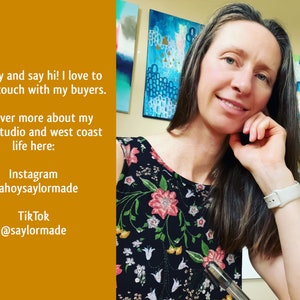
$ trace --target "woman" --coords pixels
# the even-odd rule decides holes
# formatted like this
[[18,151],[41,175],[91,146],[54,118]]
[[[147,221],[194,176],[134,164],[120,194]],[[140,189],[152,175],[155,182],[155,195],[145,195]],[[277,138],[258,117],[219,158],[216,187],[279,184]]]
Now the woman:
[[250,6],[241,3],[227,5],[218,10],[196,39],[187,54],[182,71],[178,103],[175,114],[166,132],[156,136],[118,139],[117,158],[117,299],[225,299],[227,293],[211,283],[204,270],[209,261],[213,260],[241,285],[241,251],[244,246],[248,247],[253,266],[280,299],[300,299],[300,237],[300,188],[298,182],[299,135],[298,112],[291,46],[286,32],[275,21],[262,19],[260,13]]

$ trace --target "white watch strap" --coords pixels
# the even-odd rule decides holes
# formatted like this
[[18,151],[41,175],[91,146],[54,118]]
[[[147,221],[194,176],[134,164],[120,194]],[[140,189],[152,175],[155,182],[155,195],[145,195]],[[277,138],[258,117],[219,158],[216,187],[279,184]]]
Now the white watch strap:
[[300,198],[300,186],[299,182],[295,181],[293,185],[286,187],[282,189],[277,189],[275,190],[270,194],[264,197],[264,199],[266,203],[268,208],[271,209],[277,207],[282,207],[288,203],[299,198]]

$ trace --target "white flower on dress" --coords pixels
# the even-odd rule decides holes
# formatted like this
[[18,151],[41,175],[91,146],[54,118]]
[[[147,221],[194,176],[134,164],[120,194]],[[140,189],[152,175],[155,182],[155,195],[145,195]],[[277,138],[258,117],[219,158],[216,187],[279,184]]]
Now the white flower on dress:
[[134,178],[131,176],[127,176],[126,178],[125,176],[124,183],[130,186],[131,185],[135,182]]
[[136,276],[135,281],[137,283],[139,283],[143,286],[145,282],[145,274],[146,274],[145,270],[145,266],[139,265],[137,265],[136,269],[134,271],[135,274],[137,274],[137,278]]
[[177,279],[173,278],[173,285],[171,291],[174,292],[180,287],[178,286],[182,286],[181,285],[179,281]]
[[235,258],[233,254],[228,254],[227,258],[226,259],[229,265],[230,265],[235,262]]
[[129,258],[129,256],[126,260],[126,265],[131,266],[135,264],[135,262],[133,258]]
[[148,226],[148,228],[157,228],[158,225],[160,221],[153,215],[152,217],[147,220]]
[[137,265],[137,266],[134,272],[136,274],[139,276],[143,275],[144,273],[145,275],[145,266]]
[[178,270],[181,270],[187,267],[188,267],[184,261],[184,259],[183,257],[178,267]]
[[204,290],[205,289],[209,287],[211,283],[209,279],[206,278],[204,282],[203,283]]
[[161,269],[156,273],[151,273],[151,275],[153,275],[156,281],[159,283],[161,282],[161,277],[162,269]]
[[197,220],[197,227],[204,227],[206,220],[202,217],[198,219]]
[[134,248],[139,248],[139,246],[143,243],[141,241],[137,240],[135,241],[133,241],[132,244]]
[[197,206],[195,205],[191,205],[189,208],[189,214],[192,214],[190,215],[195,216],[199,211]]
[[127,256],[132,255],[132,250],[129,248],[124,248],[123,254]]
[[187,198],[191,198],[189,197],[195,196],[193,192],[189,189],[188,190],[188,191],[186,195],[184,196]]
[[149,260],[150,260],[152,256],[152,252],[156,249],[151,247],[149,248],[150,247],[146,248],[146,247],[142,249],[145,253],[146,255],[146,259]]
[[241,276],[241,274],[237,272],[234,274],[234,279],[239,280]]
[[150,300],[157,300],[157,298],[155,292],[155,288],[153,291],[147,294],[146,298]]
[[214,237],[214,232],[210,229],[209,229],[206,234],[207,238],[207,240],[212,240]]

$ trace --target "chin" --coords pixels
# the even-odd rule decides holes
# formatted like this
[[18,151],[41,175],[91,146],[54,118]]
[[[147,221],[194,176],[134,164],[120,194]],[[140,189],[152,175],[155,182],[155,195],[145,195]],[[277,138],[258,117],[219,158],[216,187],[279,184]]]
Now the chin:
[[235,127],[229,126],[225,124],[222,124],[222,127],[215,127],[215,130],[220,134],[228,135],[231,134],[235,133],[242,132],[242,128],[241,126],[239,127]]

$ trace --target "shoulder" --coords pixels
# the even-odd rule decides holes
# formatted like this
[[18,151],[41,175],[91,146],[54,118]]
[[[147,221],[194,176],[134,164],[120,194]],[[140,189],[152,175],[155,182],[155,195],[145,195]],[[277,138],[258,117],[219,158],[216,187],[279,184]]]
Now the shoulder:
[[129,159],[130,155],[134,154],[135,155],[139,153],[140,153],[142,148],[145,148],[145,144],[148,143],[146,139],[142,137],[116,137],[116,180],[118,181],[119,177],[121,173],[126,159]]
[[118,180],[122,171],[123,166],[124,162],[124,156],[123,151],[121,147],[120,143],[117,139],[116,141],[116,182],[118,182]]
[[136,146],[144,143],[147,142],[147,139],[141,136],[133,137],[118,137],[118,136],[116,137],[117,145],[124,147],[128,145],[133,146],[131,147]]
[[163,134],[159,134],[148,136],[145,137],[145,138],[151,146],[153,148],[157,150],[159,150],[164,147],[168,147],[168,146],[170,139],[170,135],[167,133],[161,133]]

